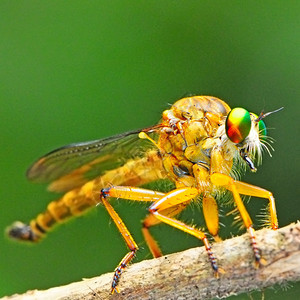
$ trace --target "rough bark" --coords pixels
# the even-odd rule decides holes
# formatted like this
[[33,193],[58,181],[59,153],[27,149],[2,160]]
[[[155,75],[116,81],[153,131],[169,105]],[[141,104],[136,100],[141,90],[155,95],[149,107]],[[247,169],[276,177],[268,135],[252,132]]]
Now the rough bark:
[[213,244],[213,250],[218,260],[218,264],[226,272],[218,278],[214,278],[204,247],[194,248],[178,253],[171,254],[157,259],[147,260],[132,265],[123,273],[120,283],[120,294],[110,295],[110,287],[113,274],[110,273],[64,286],[56,287],[43,291],[33,290],[21,295],[15,295],[3,298],[12,300],[27,299],[61,299],[149,299],[209,299],[215,297],[220,298],[261,289],[277,284],[281,284],[287,281],[300,281],[300,222],[275,231],[264,229],[257,232],[257,241],[266,262],[265,266],[255,269],[253,261],[253,255],[248,234]]

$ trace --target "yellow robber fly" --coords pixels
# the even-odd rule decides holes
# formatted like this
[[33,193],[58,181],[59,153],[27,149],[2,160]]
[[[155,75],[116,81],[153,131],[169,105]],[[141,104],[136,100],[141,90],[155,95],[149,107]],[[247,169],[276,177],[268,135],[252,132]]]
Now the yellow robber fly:
[[[138,247],[128,229],[110,203],[111,197],[138,201],[149,202],[148,214],[142,224],[142,231],[147,244],[154,258],[162,256],[161,250],[149,231],[151,227],[163,222],[196,237],[204,243],[213,272],[217,276],[220,270],[210,244],[204,232],[177,219],[176,216],[192,202],[201,202],[205,221],[209,233],[218,241],[219,221],[218,205],[222,205],[222,197],[226,191],[230,192],[234,205],[250,235],[255,262],[258,266],[263,262],[255,237],[252,221],[241,199],[241,194],[263,198],[269,200],[268,213],[271,228],[275,231],[278,227],[274,197],[270,191],[238,180],[239,172],[247,167],[256,172],[255,160],[260,163],[263,150],[269,151],[270,145],[267,138],[266,126],[263,119],[271,113],[261,113],[259,116],[242,108],[231,109],[224,101],[212,96],[194,96],[181,99],[163,112],[161,122],[157,125],[141,130],[129,132],[108,138],[65,146],[49,153],[37,160],[27,171],[27,176],[30,181],[49,184],[48,189],[55,192],[66,192],[61,198],[50,203],[45,211],[41,213],[27,225],[16,221],[8,230],[9,236],[18,240],[37,242],[55,225],[83,213],[99,204],[103,205],[116,225],[129,249],[115,270],[112,282],[111,293],[118,291],[118,284],[123,271],[136,255]],[[142,188],[138,186],[167,178],[175,184],[175,188],[166,193]]]

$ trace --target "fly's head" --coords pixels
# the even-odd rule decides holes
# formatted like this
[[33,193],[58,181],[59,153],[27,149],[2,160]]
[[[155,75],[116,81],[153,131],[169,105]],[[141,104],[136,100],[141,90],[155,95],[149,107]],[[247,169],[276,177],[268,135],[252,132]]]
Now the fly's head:
[[271,144],[273,140],[267,136],[267,131],[265,123],[262,119],[269,115],[282,109],[282,108],[272,112],[264,113],[262,112],[258,117],[256,114],[248,112],[247,110],[243,108],[238,107],[231,110],[228,115],[226,119],[225,126],[226,134],[229,140],[234,144],[238,151],[240,158],[249,166],[251,171],[255,173],[256,169],[254,162],[256,158],[259,165],[262,159],[262,153],[265,149],[271,157],[270,149],[274,150]]

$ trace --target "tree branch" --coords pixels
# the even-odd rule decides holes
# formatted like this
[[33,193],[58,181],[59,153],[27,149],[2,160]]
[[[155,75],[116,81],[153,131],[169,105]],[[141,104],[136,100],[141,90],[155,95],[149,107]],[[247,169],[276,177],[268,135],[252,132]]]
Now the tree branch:
[[64,286],[57,287],[42,291],[29,291],[22,295],[14,295],[2,299],[13,300],[26,299],[30,300],[35,299],[120,299],[124,298],[129,299],[209,299],[215,297],[224,297],[260,289],[288,281],[300,281],[300,222],[274,231],[265,228],[257,232],[257,242],[266,261],[266,265],[258,269],[254,268],[253,257],[249,236],[247,234],[224,241],[213,245],[213,250],[218,260],[218,264],[226,271],[218,278],[214,278],[204,247],[194,248],[178,253],[172,254],[159,258],[145,261],[131,265],[123,274],[119,285],[121,293],[110,295],[110,287],[113,274],[110,273]]

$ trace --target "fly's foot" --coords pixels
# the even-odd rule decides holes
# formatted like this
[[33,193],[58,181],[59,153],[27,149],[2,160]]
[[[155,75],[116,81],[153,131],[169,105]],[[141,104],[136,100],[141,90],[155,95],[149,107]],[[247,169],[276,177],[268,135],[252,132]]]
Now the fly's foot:
[[222,273],[224,273],[223,269],[219,268],[217,262],[216,258],[213,253],[210,245],[206,237],[203,240],[205,247],[206,250],[208,255],[209,260],[211,264],[211,266],[213,270],[215,278],[219,278],[219,274]]
[[263,259],[261,255],[261,251],[258,247],[256,241],[255,232],[253,228],[251,227],[249,227],[248,230],[250,234],[251,241],[251,245],[253,250],[255,262],[254,264],[255,268],[258,268],[263,266],[267,264],[266,263],[265,259]]
[[118,286],[120,279],[120,278],[122,274],[124,268],[125,270],[126,264],[120,264],[115,270],[115,272],[113,278],[111,290],[111,294],[113,294],[115,292],[119,293],[119,290],[117,286]]
[[258,256],[255,254],[254,253],[255,258],[254,267],[257,269],[266,265],[266,263],[267,263],[265,259],[263,258],[262,257],[260,253],[261,253],[260,249],[256,248],[258,249],[255,249],[259,251],[259,256]]

